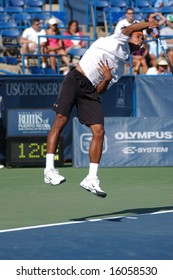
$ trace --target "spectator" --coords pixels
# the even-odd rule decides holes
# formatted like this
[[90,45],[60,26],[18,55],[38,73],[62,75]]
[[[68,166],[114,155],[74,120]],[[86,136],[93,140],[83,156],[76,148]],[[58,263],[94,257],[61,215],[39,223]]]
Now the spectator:
[[169,71],[168,64],[164,57],[159,57],[157,61],[157,63],[155,67],[150,67],[147,72],[146,74],[149,75],[158,75],[162,74],[163,75],[171,73]]
[[[64,49],[64,45],[62,39],[54,38],[47,38],[47,43],[46,50],[47,48],[47,53],[51,55],[57,54],[62,56],[62,61],[65,63],[69,71],[69,58],[68,58],[66,50]],[[61,35],[61,33],[58,27],[58,24],[56,19],[55,18],[51,18],[48,23],[49,23],[49,27],[47,31],[46,30],[46,34],[50,36]],[[56,59],[58,59],[54,56],[50,56],[50,63],[51,67],[55,72],[56,74],[57,66]]]
[[[147,33],[150,35],[150,39],[153,41],[148,42],[149,49],[150,63],[151,66],[156,66],[157,62],[157,58],[160,56],[163,56],[163,52],[161,47],[157,40],[156,41],[156,36],[157,36],[153,31],[152,29],[148,29]],[[167,44],[165,40],[162,41],[162,42],[164,49],[167,49]],[[158,28],[158,32],[159,34],[159,30]]]
[[[37,18],[33,18],[31,21],[31,27],[25,29],[22,35],[20,40],[22,47],[21,51],[23,55],[24,54],[38,54],[40,50],[41,55],[42,54],[45,54],[45,48],[47,40],[46,37],[41,37],[40,40],[40,49],[39,51],[38,41],[38,37],[41,36],[45,36],[46,34],[45,30],[43,29],[41,29],[41,24],[39,19]],[[45,68],[46,66],[46,58],[44,57],[42,57],[42,67]],[[26,67],[28,67],[28,58],[26,55],[24,61]]]
[[173,0],[156,0],[155,5],[154,3],[154,7],[158,8],[165,7],[173,6]]
[[118,22],[114,30],[114,33],[118,33],[122,31],[120,30],[125,27],[130,25],[135,22],[134,17],[134,12],[133,8],[128,8],[126,9],[125,18],[123,19],[118,21]]
[[159,26],[164,25],[166,21],[166,19],[163,14],[159,12],[154,12],[156,13],[148,13],[146,18],[146,22],[150,22],[154,20],[157,20],[159,24]]
[[67,29],[64,33],[65,36],[76,36],[80,38],[78,40],[74,39],[75,40],[68,39],[64,39],[64,43],[66,51],[68,52],[70,48],[79,48],[86,47],[86,42],[82,40],[83,33],[79,30],[79,24],[77,20],[73,20],[69,22],[68,25]]
[[139,51],[134,52],[132,57],[133,65],[133,71],[134,75],[140,74],[141,69],[140,69],[142,66],[142,73],[145,74],[146,74],[147,70],[148,70],[148,66],[146,60],[146,58],[145,58],[148,52],[148,48],[143,46]]
[[[144,30],[144,33],[145,39],[152,40],[148,42],[149,55],[147,58],[147,63],[149,67],[156,67],[157,63],[157,59],[161,54],[162,56],[162,50],[160,46],[156,40],[156,34],[151,30],[153,29],[146,29],[148,30]],[[159,26],[164,24],[166,22],[166,18],[161,13],[155,12],[157,13],[149,13],[146,18],[146,22],[151,22],[155,20],[157,20],[159,24]],[[163,41],[163,44],[164,48],[168,48],[167,47],[166,41]],[[158,33],[160,32],[158,28]]]
[[[168,14],[170,15],[167,15],[166,20],[166,24],[167,26],[162,28],[160,31],[160,35],[163,36],[173,36],[173,16],[172,14]],[[172,39],[170,38],[171,39],[166,39],[168,49],[173,50],[173,37]]]
[[[143,43],[143,47],[138,52],[134,52],[132,57],[133,71],[135,75],[140,73],[141,66],[144,74],[145,74],[148,69],[147,63],[146,62],[146,58],[145,58],[148,52],[148,48],[146,43]],[[132,24],[138,21],[134,20],[134,9],[132,8],[127,8],[126,11],[125,15],[125,19],[120,20],[117,24],[115,28],[114,33],[120,33],[123,28]]]
[[[160,35],[163,36],[172,36],[172,38],[170,38],[166,39],[167,48],[167,52],[169,60],[170,60],[171,64],[173,64],[173,16],[172,14],[168,14],[170,15],[167,15],[166,20],[166,27],[163,27],[160,31]],[[163,39],[162,41],[164,41]]]

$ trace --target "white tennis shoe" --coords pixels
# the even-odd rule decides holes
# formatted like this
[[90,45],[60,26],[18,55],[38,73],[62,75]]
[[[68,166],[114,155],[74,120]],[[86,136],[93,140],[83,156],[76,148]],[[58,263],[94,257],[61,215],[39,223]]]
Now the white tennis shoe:
[[44,182],[48,184],[54,185],[58,185],[66,181],[66,179],[62,176],[60,175],[58,170],[54,169],[46,170],[45,168],[44,173]]
[[80,185],[81,187],[90,192],[98,196],[103,198],[106,197],[107,194],[101,189],[99,185],[100,183],[99,179],[97,178],[99,177],[92,178],[88,176],[80,183]]

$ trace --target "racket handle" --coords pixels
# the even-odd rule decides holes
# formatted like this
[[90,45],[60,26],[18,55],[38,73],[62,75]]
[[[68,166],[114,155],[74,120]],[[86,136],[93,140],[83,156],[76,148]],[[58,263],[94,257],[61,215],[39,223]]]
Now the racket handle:
[[154,28],[152,29],[157,38],[159,37],[159,32],[157,28]]

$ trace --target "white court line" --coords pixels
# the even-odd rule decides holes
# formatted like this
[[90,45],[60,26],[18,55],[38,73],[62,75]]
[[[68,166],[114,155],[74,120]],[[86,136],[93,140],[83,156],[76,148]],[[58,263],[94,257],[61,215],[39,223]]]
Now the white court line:
[[0,230],[0,233],[12,232],[17,231],[27,230],[41,228],[51,227],[64,225],[77,224],[88,222],[96,222],[105,220],[114,219],[126,218],[127,219],[137,219],[138,216],[162,214],[167,213],[172,213],[173,211],[173,210],[168,210],[164,211],[154,212],[149,213],[128,216],[120,216],[110,217],[112,216],[105,218],[99,219],[95,219],[80,221],[65,222],[59,223],[50,224],[40,225],[32,226],[17,228],[2,230]]
[[168,211],[163,211],[155,212],[151,213],[151,215],[155,215],[160,214],[173,212],[173,210],[166,210]]

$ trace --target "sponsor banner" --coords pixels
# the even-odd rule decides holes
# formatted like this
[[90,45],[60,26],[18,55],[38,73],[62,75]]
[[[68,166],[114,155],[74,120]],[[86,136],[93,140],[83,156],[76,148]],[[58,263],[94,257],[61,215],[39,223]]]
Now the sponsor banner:
[[153,76],[145,75],[139,76],[141,77],[136,76],[136,116],[139,117],[171,117],[173,114],[172,107],[173,109],[173,100],[172,96],[173,80],[172,75],[159,75]]
[[7,135],[8,137],[15,136],[41,136],[45,135],[46,136],[50,130],[54,120],[55,116],[55,112],[50,109],[20,109],[14,110],[10,109],[12,110],[8,110],[8,114],[7,121],[8,119],[7,130]]
[[[105,131],[103,151],[100,167],[121,167],[125,166],[129,167],[138,166],[173,166],[173,119],[169,117],[161,118],[156,117],[144,118],[115,117],[113,118],[105,118]],[[89,149],[92,136],[90,129],[85,126],[80,124],[78,120],[74,117],[73,124],[73,165],[76,167],[87,167],[89,163]]]
[[126,117],[133,116],[134,110],[134,77],[132,76],[122,76],[120,80],[106,91],[104,95],[100,95],[104,113],[105,118],[106,117]]

